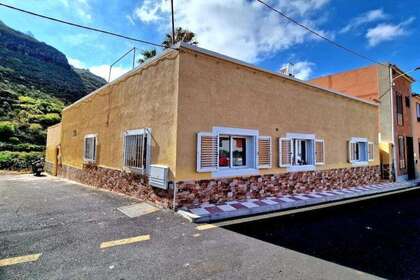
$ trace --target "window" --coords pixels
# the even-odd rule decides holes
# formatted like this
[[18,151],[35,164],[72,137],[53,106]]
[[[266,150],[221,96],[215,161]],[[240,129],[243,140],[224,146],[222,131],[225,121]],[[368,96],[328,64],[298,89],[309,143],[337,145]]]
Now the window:
[[95,162],[96,160],[96,135],[92,134],[88,134],[90,135],[86,135],[84,139],[84,160],[87,162]]
[[293,171],[314,170],[316,164],[324,164],[324,140],[315,140],[315,136],[312,134],[302,134],[288,133],[286,138],[279,138],[279,157],[280,161],[279,163],[280,167],[288,167],[288,171]]
[[271,137],[267,136],[260,136],[257,130],[234,128],[214,127],[212,132],[199,132],[197,136],[197,172],[213,172],[214,176],[236,176],[251,174],[256,174],[257,168],[271,168]]
[[404,169],[406,168],[405,153],[405,145],[404,136],[398,136],[398,143],[399,161],[399,167],[400,169]]
[[246,158],[247,152],[247,142],[251,141],[251,139],[247,139],[247,137],[231,136],[223,135],[219,137],[219,167],[226,167],[230,168],[237,167],[242,167],[247,166],[247,156]]
[[396,97],[397,103],[396,101],[397,109],[396,107],[397,119],[397,124],[401,126],[403,125],[403,101],[402,96],[397,93]]
[[420,104],[418,103],[416,103],[416,113],[417,121],[420,122]]
[[150,133],[150,129],[141,129],[137,130],[131,130],[126,132],[124,136],[124,166],[129,169],[135,171],[145,171],[148,169],[151,149],[150,145],[151,137]]
[[349,162],[355,164],[365,164],[369,161],[375,160],[374,159],[374,144],[370,142],[366,141],[368,140],[364,138],[352,138],[349,142]]
[[406,96],[405,99],[406,107],[410,107],[410,100],[409,96]]

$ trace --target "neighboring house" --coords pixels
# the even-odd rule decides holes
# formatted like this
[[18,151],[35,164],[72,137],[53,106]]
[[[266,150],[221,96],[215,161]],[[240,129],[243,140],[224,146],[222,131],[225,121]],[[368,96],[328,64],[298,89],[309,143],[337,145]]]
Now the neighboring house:
[[369,66],[344,72],[321,77],[310,81],[313,84],[342,92],[346,94],[367,100],[379,102],[379,137],[381,168],[383,177],[387,179],[391,173],[392,180],[395,176],[397,180],[414,179],[413,143],[410,108],[411,100],[411,85],[415,80],[411,77],[404,74],[397,66],[389,64],[385,65],[375,64]]
[[[177,207],[206,202],[214,203],[237,199],[262,197],[279,194],[300,193],[369,184],[380,181],[378,142],[378,104],[329,90],[278,73],[267,71],[225,56],[182,43],[175,48],[167,50],[137,68],[64,109],[62,116],[61,129],[50,129],[48,139],[62,139],[47,143],[47,167],[50,172],[91,185],[130,194],[156,203],[164,207]],[[60,159],[56,159],[54,153],[60,153]]]
[[416,168],[416,177],[420,177],[420,95],[413,93],[412,98],[411,115],[412,113],[412,128],[414,147],[414,160]]

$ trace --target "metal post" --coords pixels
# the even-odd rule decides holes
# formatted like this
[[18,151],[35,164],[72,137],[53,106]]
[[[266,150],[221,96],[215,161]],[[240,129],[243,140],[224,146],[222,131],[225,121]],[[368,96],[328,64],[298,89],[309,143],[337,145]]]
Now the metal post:
[[133,60],[132,67],[134,70],[135,65],[136,55],[136,49],[134,46],[133,51]]
[[171,7],[172,23],[172,45],[175,44],[175,32],[174,17],[174,5],[173,0],[171,0]]
[[112,66],[111,64],[109,71],[108,84],[110,82],[111,76]]

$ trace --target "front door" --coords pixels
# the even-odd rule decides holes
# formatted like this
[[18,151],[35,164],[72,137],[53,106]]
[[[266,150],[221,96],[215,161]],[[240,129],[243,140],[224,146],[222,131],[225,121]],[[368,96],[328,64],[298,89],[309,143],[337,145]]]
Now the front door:
[[407,151],[407,155],[406,153],[407,159],[407,169],[408,179],[410,180],[414,180],[415,178],[415,163],[414,159],[413,142],[413,137],[406,137]]

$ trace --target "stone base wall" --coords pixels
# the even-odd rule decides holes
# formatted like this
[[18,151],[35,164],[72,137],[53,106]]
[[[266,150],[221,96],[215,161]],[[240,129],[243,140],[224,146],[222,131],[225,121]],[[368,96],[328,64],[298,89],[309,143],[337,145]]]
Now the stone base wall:
[[154,188],[148,185],[148,180],[147,176],[139,175],[118,170],[116,170],[100,167],[93,165],[86,165],[81,169],[80,169],[64,165],[58,169],[58,175],[65,178],[85,184],[104,189],[132,196],[145,201],[149,201],[163,208],[171,208],[173,205],[173,191]]
[[219,203],[231,200],[237,200],[270,196],[301,193],[308,193],[314,191],[324,191],[334,189],[342,189],[357,186],[377,183],[381,181],[380,170],[380,166],[368,166],[364,167],[360,167],[336,169],[317,171],[285,173],[281,174],[254,176],[194,181],[177,182],[177,188],[176,203],[177,207],[190,206],[204,202],[215,203]]

